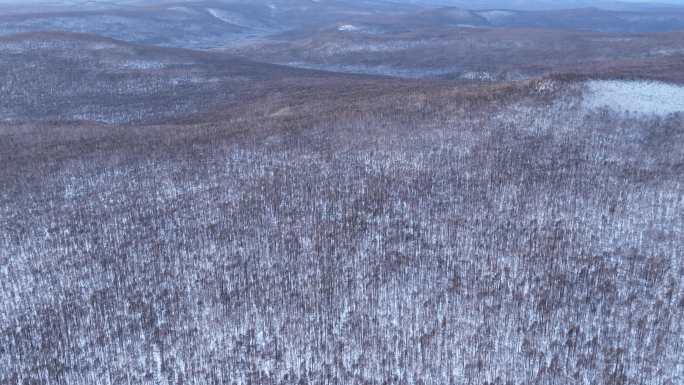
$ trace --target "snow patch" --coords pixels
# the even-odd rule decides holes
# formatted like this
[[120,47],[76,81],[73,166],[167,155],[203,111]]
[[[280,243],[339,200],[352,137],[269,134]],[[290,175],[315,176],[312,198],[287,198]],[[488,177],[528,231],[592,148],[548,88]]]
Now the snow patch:
[[338,29],[339,31],[348,32],[358,31],[359,29],[359,28],[353,25],[348,24],[346,25],[342,25],[338,27]]
[[651,81],[594,80],[586,83],[586,91],[583,102],[586,108],[590,109],[607,108],[617,111],[635,113],[647,115],[665,115],[684,112],[684,86],[680,86],[661,82]]
[[158,61],[144,60],[128,60],[121,63],[121,67],[126,69],[143,70],[161,69],[166,67],[166,64]]
[[253,19],[238,12],[233,12],[214,8],[210,8],[206,10],[215,18],[225,23],[240,27],[245,28],[260,30],[266,31],[271,29],[268,24],[256,19]]
[[658,49],[650,52],[653,53],[651,54],[668,56],[679,55],[684,54],[684,48],[673,48],[669,49]]
[[489,22],[493,23],[505,19],[514,15],[514,12],[502,10],[490,10],[492,11],[487,11],[479,12],[478,14]]
[[465,72],[461,74],[461,78],[466,80],[489,81],[494,81],[496,80],[496,76],[488,72],[484,71],[468,71],[470,72]]
[[275,112],[270,115],[270,117],[279,117],[288,116],[292,115],[292,111],[290,107],[284,107]]
[[543,79],[535,82],[533,82],[533,89],[539,94],[547,94],[556,91],[558,88],[558,83],[552,80],[547,79]]
[[90,48],[94,50],[110,50],[118,48],[119,46],[113,43],[108,43],[98,42],[91,45]]
[[236,19],[234,16],[227,12],[221,10],[210,8],[206,10],[214,17],[219,20],[229,24],[237,24],[239,23],[235,23]]

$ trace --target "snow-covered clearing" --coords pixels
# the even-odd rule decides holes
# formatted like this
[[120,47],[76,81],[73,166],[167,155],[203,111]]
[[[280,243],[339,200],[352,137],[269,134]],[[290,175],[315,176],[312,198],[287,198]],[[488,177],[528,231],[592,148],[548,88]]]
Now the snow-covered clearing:
[[587,89],[584,98],[585,107],[592,109],[603,108],[609,108],[616,111],[653,115],[666,115],[679,112],[684,112],[684,86],[680,86],[661,82],[649,81],[598,80],[593,80],[586,83]]
[[359,29],[359,28],[353,25],[348,24],[346,25],[342,25],[338,27],[339,32],[340,31],[347,32],[351,32],[358,31]]
[[489,22],[494,23],[515,15],[515,13],[510,11],[502,10],[492,10],[490,11],[482,11],[477,14],[484,18]]

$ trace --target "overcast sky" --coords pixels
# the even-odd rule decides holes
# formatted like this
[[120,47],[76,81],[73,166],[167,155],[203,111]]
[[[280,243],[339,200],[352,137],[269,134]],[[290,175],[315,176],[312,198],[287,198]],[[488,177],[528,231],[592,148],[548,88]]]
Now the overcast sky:
[[[650,4],[673,4],[684,5],[684,0],[577,0],[475,0],[471,1],[457,0],[384,0],[390,1],[420,4],[437,4],[441,5],[456,4],[460,6],[464,4],[473,4],[475,8],[477,3],[490,3],[499,5],[500,7],[513,8],[527,8],[531,5],[537,5],[546,4],[556,7],[565,7],[569,8],[578,7],[584,7],[592,5],[599,6],[603,3],[617,3],[624,2]],[[166,2],[163,0],[0,0],[0,4],[15,4],[19,5],[40,4],[58,5],[63,4],[75,5],[80,4],[130,4],[146,2]],[[336,0],[316,0],[333,2]]]

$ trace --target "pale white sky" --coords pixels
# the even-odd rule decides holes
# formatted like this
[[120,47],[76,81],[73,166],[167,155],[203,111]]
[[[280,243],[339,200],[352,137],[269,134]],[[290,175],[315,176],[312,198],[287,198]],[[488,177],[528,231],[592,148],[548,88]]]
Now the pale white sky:
[[[146,0],[0,0],[0,4],[25,4],[29,3],[46,4],[84,4],[91,3],[128,4],[144,2]],[[684,0],[618,0],[618,2],[656,3],[663,3],[676,4],[674,3],[684,4]],[[566,3],[569,5],[579,2],[575,0],[548,0],[544,2],[560,4]],[[396,2],[407,2],[420,3],[422,0],[392,0]],[[433,2],[445,3],[449,3],[449,0],[441,0]],[[521,2],[518,0],[511,0],[510,3]],[[427,3],[434,1],[424,0]]]
[[[569,8],[578,7],[586,7],[588,3],[593,6],[594,2],[598,8],[603,3],[631,3],[654,4],[663,4],[684,5],[684,0],[597,0],[593,1],[583,0],[500,0],[490,2],[499,4],[503,7],[507,6],[513,9],[518,8],[516,5],[534,4],[548,4],[558,8],[560,6]],[[107,5],[130,5],[144,3],[151,3],[171,2],[171,0],[0,0],[0,5],[48,5],[53,6],[68,5],[72,6],[85,5],[96,5],[100,6]],[[432,4],[447,5],[451,3],[462,5],[468,1],[448,0],[384,0],[389,1],[419,4]],[[328,1],[333,2],[336,0],[315,0],[318,1]],[[184,0],[172,0],[175,2],[180,2]],[[477,0],[473,3],[478,3]],[[194,0],[187,0],[191,2]]]

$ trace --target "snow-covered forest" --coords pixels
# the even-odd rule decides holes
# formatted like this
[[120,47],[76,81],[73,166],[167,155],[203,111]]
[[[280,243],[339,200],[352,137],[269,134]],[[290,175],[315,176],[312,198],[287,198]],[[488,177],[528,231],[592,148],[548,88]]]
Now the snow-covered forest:
[[684,385],[684,48],[678,26],[684,11],[607,11],[594,8],[559,11],[472,10],[370,0],[345,2],[297,0],[219,1],[161,5],[149,0],[139,9],[134,1],[113,11],[99,1],[71,11],[0,14],[0,385]]
[[[279,105],[262,106],[281,113],[226,125],[166,126],[124,130],[88,124],[65,127],[20,124],[3,126],[0,152],[3,158],[0,233],[0,384],[382,384],[676,384],[683,380],[684,294],[682,262],[684,225],[682,115],[642,117],[604,109],[586,110],[578,88],[551,82],[530,84],[531,88],[467,95],[422,92],[379,99],[374,107],[350,104],[348,110],[282,110]],[[240,128],[257,124],[269,125],[268,131],[246,133]],[[314,127],[300,115],[322,117]]]

